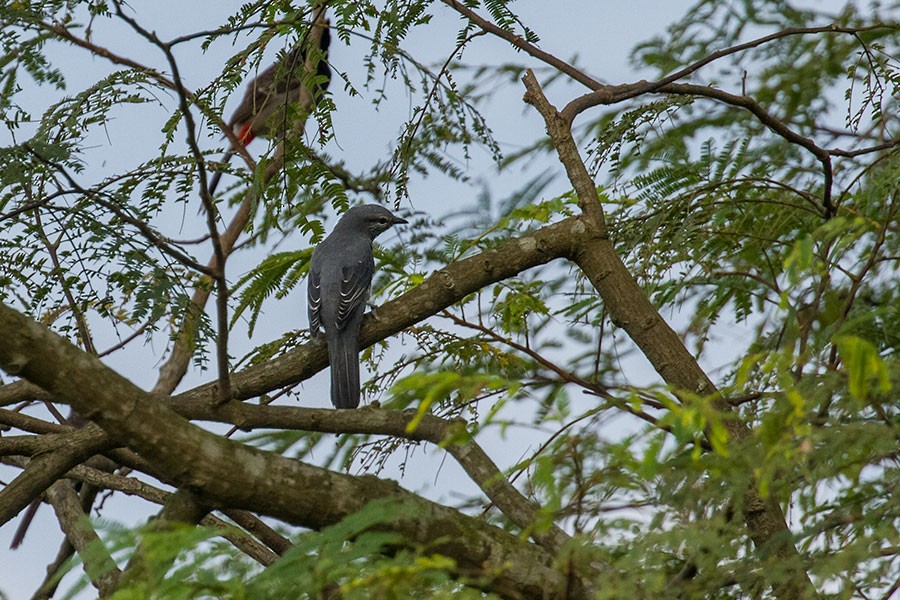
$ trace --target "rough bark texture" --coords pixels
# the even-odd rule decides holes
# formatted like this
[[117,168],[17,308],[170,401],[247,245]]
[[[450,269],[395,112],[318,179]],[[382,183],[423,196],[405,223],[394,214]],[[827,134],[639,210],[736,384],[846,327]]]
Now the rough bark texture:
[[[711,397],[715,407],[724,413],[733,413],[732,407],[726,402],[675,331],[666,323],[617,254],[609,238],[597,189],[580,156],[571,131],[571,123],[562,117],[546,98],[532,72],[528,71],[524,78],[526,88],[525,101],[535,107],[545,120],[547,131],[577,195],[583,212],[587,239],[581,240],[572,258],[582,270],[599,294],[612,322],[625,331],[663,379],[676,393],[685,392],[702,397]],[[774,587],[776,596],[785,600],[818,597],[815,588],[804,569],[781,508],[774,500],[762,500],[755,483],[751,482],[744,491],[742,510],[749,535],[763,557],[774,555],[786,561],[788,580]],[[750,434],[750,430],[742,420],[736,416],[723,422],[733,444],[741,444]]]
[[68,481],[58,480],[46,492],[47,497],[68,540],[81,557],[85,564],[85,570],[102,598],[111,595],[121,573],[112,558],[106,553],[105,548],[96,533],[90,525],[83,509],[81,499]]
[[7,341],[0,349],[0,365],[8,372],[28,379],[103,428],[113,440],[134,450],[151,463],[173,484],[194,494],[203,504],[253,509],[297,525],[318,529],[338,522],[376,500],[390,499],[404,507],[403,517],[392,523],[390,528],[415,544],[429,543],[433,549],[455,559],[460,569],[481,573],[495,573],[487,587],[505,594],[519,594],[526,597],[560,597],[566,592],[566,578],[552,567],[551,555],[497,528],[406,492],[395,483],[374,478],[338,474],[233,442],[194,426],[166,407],[157,396],[143,392],[123,377],[32,320],[3,305],[0,309],[0,335]]
[[169,402],[172,408],[182,416],[191,420],[219,421],[226,423],[239,423],[250,429],[289,429],[337,433],[359,433],[394,436],[430,442],[446,449],[499,509],[549,551],[556,554],[571,538],[554,524],[534,529],[534,524],[540,520],[540,507],[523,496],[504,476],[485,451],[467,437],[464,421],[450,421],[426,414],[414,430],[409,431],[408,426],[417,417],[414,410],[402,412],[369,408],[353,411],[337,412],[333,410],[278,406],[261,406],[235,402],[220,408],[216,408],[201,400],[178,397]]
[[0,524],[5,523],[14,517],[45,490],[70,469],[85,462],[94,455],[108,448],[108,440],[101,429],[95,425],[90,425],[82,429],[56,439],[60,442],[57,447],[46,450],[29,462],[27,469],[0,491]]

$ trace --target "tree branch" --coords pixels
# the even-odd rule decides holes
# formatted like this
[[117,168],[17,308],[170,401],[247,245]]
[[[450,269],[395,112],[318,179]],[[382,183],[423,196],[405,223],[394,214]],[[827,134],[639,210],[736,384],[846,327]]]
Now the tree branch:
[[79,496],[68,481],[58,480],[47,491],[47,497],[67,538],[80,556],[84,564],[84,568],[92,583],[99,591],[101,597],[110,596],[114,590],[116,582],[122,573],[106,550],[104,545],[90,524],[84,511]]
[[246,531],[260,540],[266,546],[271,549],[274,557],[280,556],[287,552],[293,545],[288,539],[270,527],[264,522],[250,512],[234,509],[226,509],[221,512]]
[[447,5],[458,12],[469,21],[488,33],[493,34],[505,40],[510,44],[549,65],[589,88],[594,89],[601,84],[594,79],[572,65],[538,48],[523,38],[484,19],[475,12],[457,0],[441,0]]
[[[505,242],[474,256],[453,263],[431,275],[425,282],[396,299],[381,306],[368,316],[361,334],[363,348],[435,314],[484,286],[515,275],[524,270],[570,254],[585,234],[586,229],[579,219],[570,218]],[[306,379],[327,366],[327,355],[321,342],[309,342],[280,357],[233,375],[234,398],[238,400],[253,398]],[[191,407],[207,406],[216,396],[215,384],[206,384],[172,399],[172,404],[189,416]],[[110,448],[110,441],[97,430],[92,428],[93,437],[82,431],[83,440],[70,439],[66,447],[79,456]],[[249,426],[249,417],[245,412],[253,408],[235,405],[220,408],[217,414],[235,417],[230,421],[242,426]],[[51,482],[81,460],[71,459],[76,462],[62,462],[43,487],[31,486],[28,491],[34,498]],[[10,386],[14,398],[26,397],[43,391],[31,384],[17,382]],[[11,518],[25,506],[26,502],[20,507],[13,503],[9,513],[0,512],[0,523]],[[516,519],[526,531],[534,520],[529,518]],[[365,413],[342,415],[341,420],[354,418]],[[330,431],[343,431],[337,423],[332,423]],[[372,431],[357,423],[359,432]],[[549,543],[555,548],[560,543],[558,539]],[[6,388],[0,388],[1,400]],[[559,538],[552,530],[548,535]],[[332,415],[333,411],[320,411]]]
[[246,429],[272,428],[334,433],[388,435],[413,440],[426,441],[443,448],[452,455],[492,502],[513,522],[555,555],[571,538],[555,525],[535,529],[536,524],[545,520],[540,514],[540,507],[530,501],[512,486],[493,461],[475,441],[469,438],[463,421],[452,421],[425,414],[416,428],[410,431],[409,426],[416,419],[415,411],[400,412],[370,408],[354,411],[340,411],[278,406],[264,406],[241,403],[232,403],[215,409],[202,399],[190,399],[180,396],[169,401],[170,406],[182,416],[191,420],[213,421],[237,424]]
[[[101,363],[42,326],[4,305],[0,305],[0,335],[6,342],[0,346],[0,367],[33,382],[99,425],[117,442],[128,446],[149,461],[175,485],[193,492],[202,503],[252,509],[298,525],[317,529],[333,524],[380,499],[402,508],[396,521],[381,526],[390,528],[416,547],[422,544],[455,559],[459,568],[483,574],[488,589],[530,597],[562,594],[567,582],[563,575],[551,567],[551,555],[536,546],[525,545],[506,532],[411,494],[392,482],[335,473],[230,441],[190,424],[162,404],[155,395],[144,392]],[[587,597],[587,590],[576,591],[572,598]]]
[[[607,234],[602,219],[584,219],[593,236],[589,242],[582,241],[573,258],[597,291],[612,322],[625,331],[643,353],[666,383],[672,386],[676,394],[709,398],[717,410],[729,416],[723,422],[733,444],[739,444],[750,436],[750,429],[736,414],[685,346],[678,334],[666,323],[617,254]],[[789,574],[789,580],[773,584],[774,594],[780,599],[817,598],[817,593],[805,569],[799,553],[791,540],[792,536],[781,508],[771,496],[764,500],[760,495],[754,482],[744,490],[743,515],[751,538],[762,555],[772,554],[782,559]],[[596,189],[580,157],[569,126],[546,99],[534,74],[529,69],[523,79],[526,89],[525,101],[535,106],[545,120],[551,140],[577,194],[580,206],[592,206],[602,216],[602,209]]]
[[46,421],[15,411],[4,409],[0,409],[0,424],[14,427],[20,430],[39,434],[52,433],[62,433],[71,431],[71,427]]
[[38,455],[29,462],[25,470],[0,491],[0,526],[14,517],[32,501],[70,469],[84,462],[92,456],[110,447],[110,441],[96,425],[91,424],[65,435],[65,443],[61,437],[58,447]]
[[[194,341],[203,309],[208,301],[211,291],[207,286],[197,286],[191,300],[191,308],[187,313],[175,340],[171,354],[163,365],[153,391],[158,393],[169,394],[173,392],[186,374],[194,349]],[[220,235],[219,242],[221,246],[223,262],[234,251],[237,240],[251,218],[251,210],[258,193],[281,171],[284,163],[284,141],[278,144],[275,155],[267,166],[260,187],[251,186],[246,192],[242,201],[225,231]],[[312,43],[317,44],[325,18],[324,8],[318,12],[313,20],[314,26],[310,33]],[[314,100],[310,92],[304,89],[301,100],[308,112],[312,112]],[[231,131],[226,131],[233,147],[246,154],[246,149]],[[208,263],[211,270],[218,271],[222,265],[217,251]],[[233,396],[231,390],[224,396],[221,389],[219,395],[214,401],[221,404]],[[219,314],[219,329],[227,332],[227,322],[221,320],[224,306],[220,306]],[[291,133],[296,134],[304,128],[305,120],[295,123]],[[206,181],[201,180],[201,194],[210,195]],[[222,289],[216,297],[222,297]],[[213,213],[207,212],[208,218]],[[229,380],[229,387],[234,383]],[[311,67],[307,61],[307,69]]]
[[[291,542],[273,530],[249,512],[233,509],[226,509],[223,513],[252,535],[244,535],[232,531],[234,526],[217,517],[210,515],[203,517],[199,524],[223,529],[223,536],[237,548],[264,565],[270,564],[291,547]],[[67,476],[98,488],[117,491],[162,505],[166,503],[172,494],[132,477],[126,477],[86,466],[80,465],[71,470]],[[262,543],[255,540],[253,536],[257,537]]]

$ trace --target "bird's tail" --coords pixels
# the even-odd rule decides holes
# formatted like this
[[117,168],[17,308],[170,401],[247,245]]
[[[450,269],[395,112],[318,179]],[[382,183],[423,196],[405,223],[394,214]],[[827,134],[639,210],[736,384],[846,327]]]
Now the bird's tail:
[[356,408],[360,401],[359,358],[358,344],[355,333],[344,331],[335,336],[329,336],[328,344],[331,378],[331,400],[335,408],[342,409]]

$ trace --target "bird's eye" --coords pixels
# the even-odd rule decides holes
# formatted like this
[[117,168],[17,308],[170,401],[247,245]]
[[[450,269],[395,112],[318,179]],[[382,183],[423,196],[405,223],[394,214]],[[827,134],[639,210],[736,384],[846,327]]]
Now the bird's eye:
[[388,220],[386,217],[382,217],[378,219],[378,222],[381,224],[387,224]]

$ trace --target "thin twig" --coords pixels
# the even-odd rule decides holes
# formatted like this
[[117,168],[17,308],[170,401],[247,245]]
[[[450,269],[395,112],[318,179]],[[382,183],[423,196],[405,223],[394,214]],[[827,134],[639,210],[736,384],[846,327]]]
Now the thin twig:
[[172,71],[172,76],[178,98],[182,119],[187,130],[186,140],[196,162],[198,175],[200,180],[200,195],[205,211],[208,229],[216,263],[211,276],[214,280],[216,287],[217,328],[216,347],[219,402],[224,403],[231,399],[231,390],[228,349],[229,328],[228,317],[228,304],[229,292],[226,274],[226,262],[227,258],[218,229],[219,214],[217,206],[210,194],[207,179],[205,164],[205,157],[198,144],[196,126],[188,99],[190,94],[183,84],[178,64],[169,45],[164,42],[154,33],[147,30],[134,19],[124,14],[120,0],[114,0],[116,15],[140,35],[162,50]]
[[64,177],[69,184],[74,190],[114,213],[120,220],[135,227],[142,236],[155,247],[179,263],[188,268],[207,275],[211,274],[210,268],[195,261],[189,256],[167,243],[144,222],[130,215],[114,202],[107,200],[102,193],[81,186],[68,172],[64,166],[49,159],[27,144],[22,144],[23,148],[42,163],[53,168],[57,173]]

